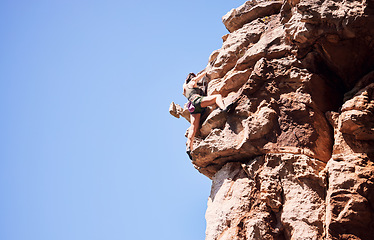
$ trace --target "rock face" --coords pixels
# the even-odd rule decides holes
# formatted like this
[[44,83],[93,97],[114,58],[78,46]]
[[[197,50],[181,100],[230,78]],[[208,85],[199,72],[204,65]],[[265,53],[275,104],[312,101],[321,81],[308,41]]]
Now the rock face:
[[[213,52],[205,69],[209,78],[208,94],[221,93],[226,103],[234,102],[232,109],[226,113],[211,106],[202,117],[201,129],[195,140],[192,153],[194,166],[201,173],[212,179],[212,189],[208,202],[206,240],[283,239],[303,240],[308,239],[374,239],[374,2],[367,0],[286,0],[282,1],[249,1],[225,15],[222,20],[230,33],[224,36],[222,48]],[[187,117],[184,109],[174,107],[174,115]]]

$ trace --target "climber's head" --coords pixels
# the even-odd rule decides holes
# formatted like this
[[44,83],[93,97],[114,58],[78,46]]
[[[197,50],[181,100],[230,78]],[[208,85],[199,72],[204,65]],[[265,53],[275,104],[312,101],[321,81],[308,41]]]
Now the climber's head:
[[193,78],[197,76],[195,74],[191,72],[192,73],[189,73],[185,81],[187,83],[189,83],[192,79]]

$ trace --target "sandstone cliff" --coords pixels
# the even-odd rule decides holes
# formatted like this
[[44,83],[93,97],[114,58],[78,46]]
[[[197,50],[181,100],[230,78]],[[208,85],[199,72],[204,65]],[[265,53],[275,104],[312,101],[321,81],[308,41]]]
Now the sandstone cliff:
[[[209,76],[208,94],[221,93],[226,103],[236,102],[228,113],[210,107],[203,116],[200,131],[194,142],[193,163],[198,171],[212,179],[212,187],[206,214],[206,240],[282,239],[374,239],[374,15],[374,2],[367,0],[287,0],[283,1],[249,1],[223,16],[223,22],[230,33],[224,36],[222,48],[213,52],[205,69]],[[185,109],[172,104],[170,111],[175,116],[183,115],[188,121],[189,116]]]

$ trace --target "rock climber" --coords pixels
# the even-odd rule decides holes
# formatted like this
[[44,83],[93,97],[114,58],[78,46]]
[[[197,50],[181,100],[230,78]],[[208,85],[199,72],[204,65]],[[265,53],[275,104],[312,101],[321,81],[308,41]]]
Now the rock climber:
[[187,141],[186,145],[187,145],[186,151],[191,160],[192,160],[191,152],[193,147],[193,140],[198,129],[200,125],[200,121],[201,115],[204,111],[206,107],[216,104],[221,109],[224,111],[228,110],[229,106],[226,107],[220,94],[210,95],[211,96],[206,96],[205,92],[198,86],[198,82],[206,76],[206,72],[204,71],[197,75],[197,76],[193,73],[189,73],[183,85],[183,94],[189,101],[187,105],[188,109],[190,113],[190,121],[191,125],[188,132]]

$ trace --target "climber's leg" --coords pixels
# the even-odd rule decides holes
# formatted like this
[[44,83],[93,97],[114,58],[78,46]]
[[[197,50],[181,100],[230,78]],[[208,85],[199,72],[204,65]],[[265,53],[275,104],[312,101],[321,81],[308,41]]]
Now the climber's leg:
[[193,147],[193,140],[199,127],[201,114],[191,114],[190,117],[191,124],[190,128],[188,132],[187,139],[187,152],[188,150],[192,151]]
[[223,101],[222,96],[219,94],[214,94],[216,95],[204,96],[200,104],[202,108],[216,104],[217,104],[219,108],[224,109],[225,109],[225,105]]

